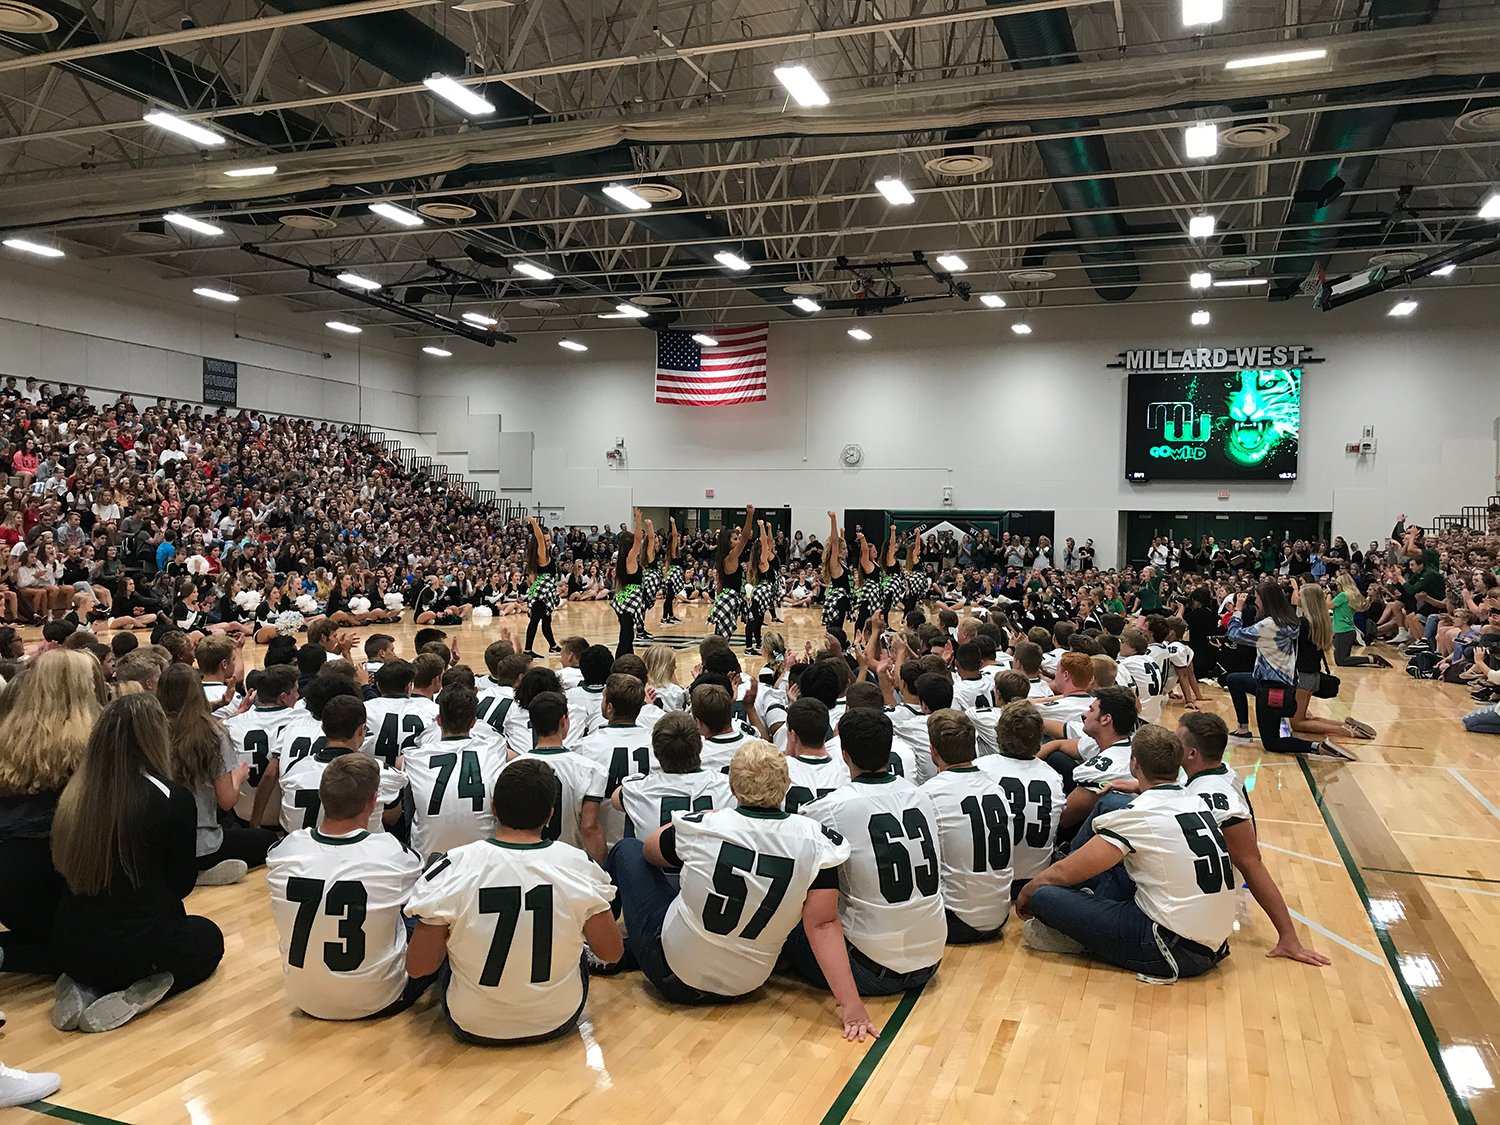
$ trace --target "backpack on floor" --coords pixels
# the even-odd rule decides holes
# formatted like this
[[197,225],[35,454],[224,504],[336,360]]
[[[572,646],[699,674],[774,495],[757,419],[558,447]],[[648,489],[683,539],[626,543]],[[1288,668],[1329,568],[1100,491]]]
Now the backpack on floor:
[[1409,656],[1405,673],[1415,679],[1435,679],[1439,677],[1436,668],[1440,658],[1435,652],[1422,652]]

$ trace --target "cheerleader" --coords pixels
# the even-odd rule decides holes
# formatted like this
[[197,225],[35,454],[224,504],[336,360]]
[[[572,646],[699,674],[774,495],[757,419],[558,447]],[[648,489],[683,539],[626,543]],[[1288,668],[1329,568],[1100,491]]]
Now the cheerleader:
[[844,564],[845,541],[837,525],[835,513],[829,510],[830,530],[822,560],[823,601],[822,622],[824,629],[830,631],[841,630],[852,607],[851,584],[850,576]]
[[616,657],[633,653],[633,644],[637,631],[637,616],[644,616],[644,592],[642,588],[641,547],[643,536],[643,524],[640,508],[634,508],[634,532],[619,533],[615,571],[616,589],[611,605],[620,621]]
[[715,576],[717,589],[709,615],[709,623],[715,634],[728,639],[734,636],[745,607],[743,588],[745,576],[740,564],[741,556],[750,545],[755,510],[753,505],[747,505],[744,526],[737,531],[728,525],[721,528],[715,552]]
[[862,532],[856,531],[856,540],[859,553],[858,564],[858,586],[855,593],[855,631],[862,634],[869,619],[874,613],[882,611],[883,593],[881,569],[877,561],[877,549],[866,540]]
[[673,518],[669,518],[669,532],[662,567],[662,584],[663,606],[661,625],[679,624],[679,620],[674,614],[674,597],[684,593],[685,582],[683,569],[677,562],[680,543],[680,537]]
[[557,570],[555,561],[551,556],[545,535],[535,519],[528,515],[527,520],[533,537],[527,543],[524,574],[529,583],[526,593],[526,598],[530,608],[524,651],[527,656],[539,658],[533,647],[539,626],[549,646],[549,653],[556,654],[562,650],[554,638],[551,621],[552,615],[560,601],[556,577]]
[[657,561],[659,543],[652,522],[649,518],[644,520],[644,557],[641,561],[640,595],[634,620],[636,637],[643,640],[651,640],[650,634],[645,630],[645,616],[654,605],[663,580],[663,572]]
[[756,651],[761,647],[764,619],[775,609],[775,548],[768,525],[763,521],[758,521],[759,537],[753,546],[749,560],[748,570],[755,578],[745,625],[745,645],[747,653]]
[[922,541],[920,526],[916,531],[909,546],[905,563],[905,572],[901,580],[897,598],[902,604],[904,611],[908,614],[916,610],[928,591],[930,580],[925,572],[920,567]]

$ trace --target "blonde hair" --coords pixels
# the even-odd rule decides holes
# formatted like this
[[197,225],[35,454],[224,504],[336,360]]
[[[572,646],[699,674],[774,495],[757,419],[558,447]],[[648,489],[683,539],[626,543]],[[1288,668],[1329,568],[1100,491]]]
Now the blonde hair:
[[654,644],[645,648],[642,655],[647,671],[647,686],[658,688],[673,684],[676,668],[676,655],[674,650],[662,644]]
[[0,697],[0,795],[24,795],[61,791],[73,774],[108,694],[99,661],[87,652],[58,649],[43,654],[16,677]]
[[771,654],[766,663],[766,667],[772,670],[773,679],[779,678],[786,662],[787,650],[787,644],[784,636],[780,631],[772,630],[765,630],[762,635],[762,647],[763,651],[769,650]]
[[1325,653],[1331,650],[1333,636],[1331,615],[1326,594],[1321,585],[1307,584],[1300,587],[1300,601],[1303,618],[1306,622],[1309,640],[1320,652]]
[[1094,684],[1102,686],[1116,684],[1118,672],[1118,664],[1114,659],[1105,654],[1096,654],[1089,656],[1094,672]]
[[744,743],[735,754],[729,766],[729,780],[731,791],[741,805],[768,808],[781,808],[790,785],[789,772],[785,757],[775,746],[762,740],[751,740]]
[[1350,609],[1355,612],[1361,612],[1368,606],[1368,601],[1365,595],[1361,592],[1350,574],[1346,572],[1340,572],[1337,580],[1340,591],[1345,594]]

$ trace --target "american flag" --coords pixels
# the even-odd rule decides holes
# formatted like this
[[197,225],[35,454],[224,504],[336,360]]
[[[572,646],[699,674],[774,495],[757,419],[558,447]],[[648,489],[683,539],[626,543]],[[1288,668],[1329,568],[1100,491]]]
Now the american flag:
[[656,403],[692,406],[711,406],[765,401],[767,397],[767,323],[715,329],[711,334],[717,343],[711,346],[698,344],[687,331],[664,331],[659,333],[655,388]]

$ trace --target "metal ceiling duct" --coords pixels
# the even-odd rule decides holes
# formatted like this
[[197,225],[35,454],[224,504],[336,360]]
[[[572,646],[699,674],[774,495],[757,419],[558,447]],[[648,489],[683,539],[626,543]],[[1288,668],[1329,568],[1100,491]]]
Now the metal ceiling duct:
[[[1068,219],[1074,238],[1091,248],[1079,253],[1090,281],[1103,300],[1124,301],[1132,295],[1141,278],[1135,255],[1127,244],[1114,241],[1129,233],[1124,217],[1118,213],[1120,201],[1105,140],[1097,136],[1035,142],[1048,176],[1054,177],[1099,176],[1095,178],[1055,184],[1053,189],[1064,212],[1097,212]],[[993,22],[1012,64],[1018,69],[1068,65],[1080,61],[1067,10],[1053,9],[1012,15],[995,15]],[[1090,119],[1073,119],[1033,124],[1034,133],[1086,129],[1098,123]],[[1012,0],[985,0],[990,7],[1003,10]]]

